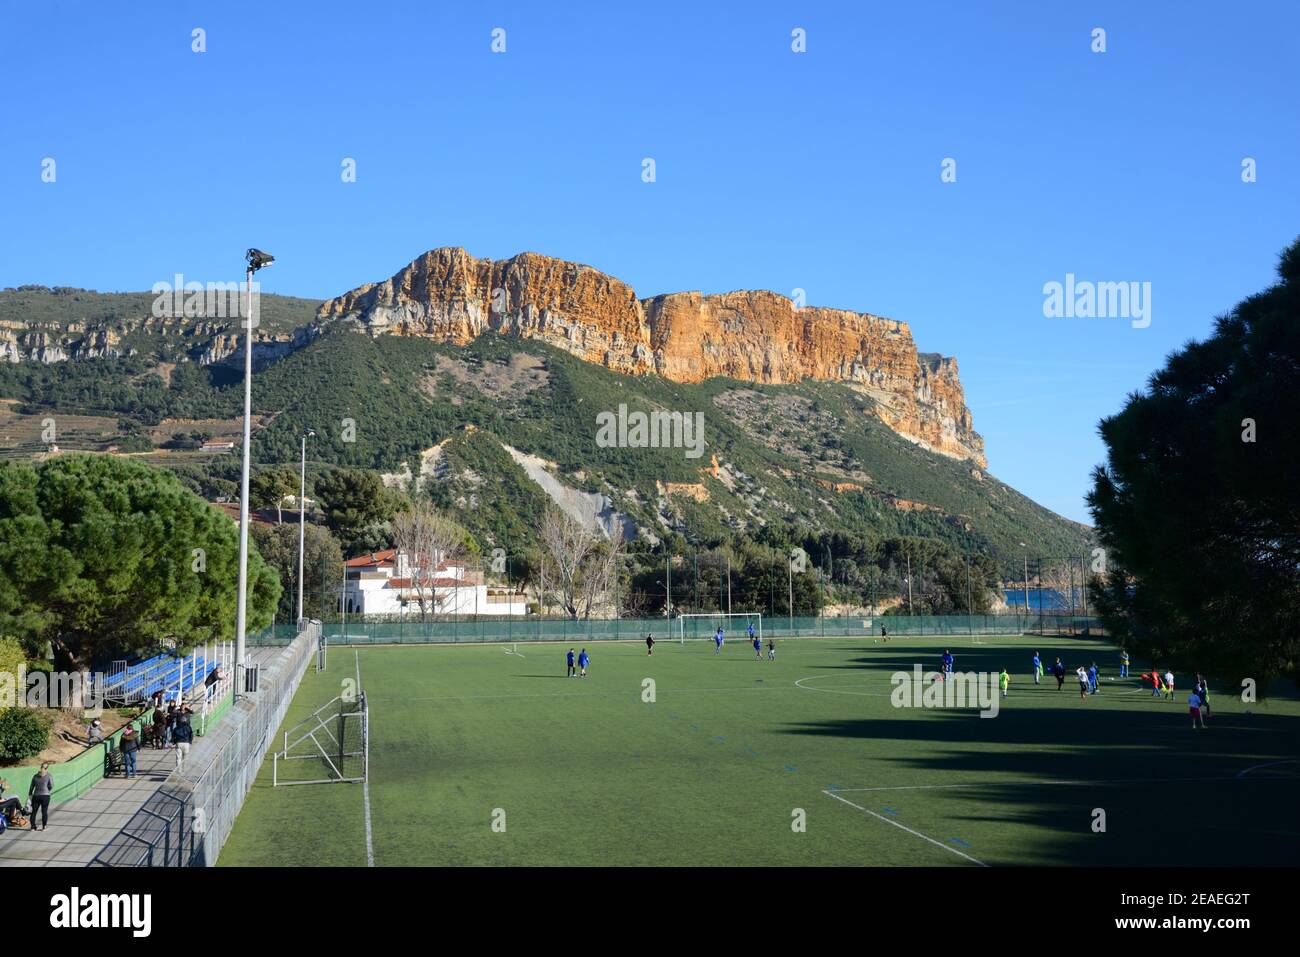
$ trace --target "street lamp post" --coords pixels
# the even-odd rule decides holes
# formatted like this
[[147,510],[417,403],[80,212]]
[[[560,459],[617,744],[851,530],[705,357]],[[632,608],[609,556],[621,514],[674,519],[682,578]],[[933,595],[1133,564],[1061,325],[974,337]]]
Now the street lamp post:
[[275,262],[273,256],[251,247],[247,252],[245,338],[244,375],[244,406],[240,506],[240,518],[234,697],[239,698],[240,672],[245,666],[246,641],[248,538],[249,516],[249,480],[251,449],[251,383],[252,375],[253,331],[258,321],[259,298],[255,293],[253,276],[256,271]]
[[300,628],[304,617],[304,570],[305,536],[305,447],[307,438],[316,436],[313,430],[309,430],[301,437],[302,446],[300,480],[300,523],[298,577],[298,606],[297,623]]

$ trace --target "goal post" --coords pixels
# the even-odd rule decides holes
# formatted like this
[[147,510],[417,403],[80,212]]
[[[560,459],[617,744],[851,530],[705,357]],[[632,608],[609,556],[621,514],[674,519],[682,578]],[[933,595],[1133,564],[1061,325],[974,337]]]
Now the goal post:
[[717,612],[713,613],[686,613],[677,615],[679,643],[684,644],[685,640],[692,638],[712,639],[719,627],[723,628],[725,636],[741,636],[748,640],[748,627],[753,625],[755,637],[762,641],[763,635],[762,613],[757,612]]
[[364,782],[368,775],[368,709],[364,691],[351,698],[340,696],[324,705],[307,718],[284,732],[282,748],[273,753],[273,786],[342,782]]

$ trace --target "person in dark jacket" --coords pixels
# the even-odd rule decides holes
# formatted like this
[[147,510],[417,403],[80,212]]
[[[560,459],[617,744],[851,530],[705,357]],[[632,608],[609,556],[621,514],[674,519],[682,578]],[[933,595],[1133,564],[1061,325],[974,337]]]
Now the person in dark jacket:
[[193,738],[193,730],[187,715],[183,712],[173,731],[173,740],[176,752],[176,771],[182,771],[184,762],[189,753]]
[[39,770],[32,778],[29,788],[29,800],[31,805],[30,826],[33,831],[38,830],[37,823],[37,813],[39,812],[41,819],[40,831],[47,828],[49,803],[54,787],[54,782],[52,776],[49,772],[50,762],[43,762]]
[[165,711],[160,707],[154,709],[153,718],[153,722],[151,726],[151,745],[156,749],[160,749],[166,746],[167,716]]
[[1062,689],[1065,679],[1066,669],[1058,656],[1051,668],[1052,673],[1056,679],[1058,684],[1058,692]]
[[8,782],[0,777],[0,815],[4,815],[8,816],[11,811],[16,810],[22,811],[22,804],[20,799],[15,796],[5,797],[4,793],[8,788]]
[[139,747],[139,736],[133,726],[128,725],[122,734],[119,745],[124,761],[125,777],[130,778],[136,777],[136,763]]

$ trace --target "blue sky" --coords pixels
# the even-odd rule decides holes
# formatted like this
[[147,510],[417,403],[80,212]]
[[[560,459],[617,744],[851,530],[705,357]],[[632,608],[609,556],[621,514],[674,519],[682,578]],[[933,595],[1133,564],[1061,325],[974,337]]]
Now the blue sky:
[[[1094,427],[1178,345],[1209,333],[1212,318],[1272,281],[1277,253],[1300,233],[1300,5],[1292,3],[786,3],[518,4],[154,2],[121,5],[58,1],[0,7],[0,286],[36,283],[138,291],[180,272],[199,281],[238,279],[243,249],[256,244],[280,257],[263,288],[322,299],[390,275],[425,249],[453,244],[490,258],[531,250],[588,263],[629,282],[641,296],[688,289],[804,288],[809,303],[872,312],[909,322],[920,349],[956,356],[993,473],[1061,514],[1084,521],[1089,469],[1105,457]],[[1135,330],[1126,319],[1045,319],[1042,286],[1069,273],[1086,280],[1151,282],[1151,326]],[[1257,160],[1258,182],[1240,181],[1244,157]],[[957,160],[957,182],[940,182],[941,161]],[[343,158],[356,159],[357,183],[340,181]],[[791,52],[792,29],[806,30],[807,53]],[[642,158],[656,160],[657,182],[641,182]],[[191,52],[193,28],[206,30],[207,53]],[[492,29],[506,30],[506,53],[491,53]],[[57,182],[41,182],[43,158],[56,159]],[[1106,29],[1106,53],[1091,52],[1093,28]]]

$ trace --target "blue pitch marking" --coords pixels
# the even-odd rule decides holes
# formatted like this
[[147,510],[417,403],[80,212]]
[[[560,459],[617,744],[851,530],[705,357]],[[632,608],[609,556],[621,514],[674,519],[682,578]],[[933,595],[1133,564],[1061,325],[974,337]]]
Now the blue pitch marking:
[[758,757],[758,754],[752,748],[746,747],[746,753],[754,757]]
[[891,808],[886,807],[882,807],[881,810],[886,813],[892,816],[897,816],[897,811]]
[[826,790],[835,791],[839,789],[836,784],[829,784]]
[[972,845],[968,842],[959,838],[949,838],[948,841],[953,844],[965,847],[971,847]]
[[714,740],[715,740],[721,743],[725,743],[725,737],[721,736],[715,736]]
[[786,763],[783,768],[788,772],[793,773],[797,772],[796,768]]
[[698,731],[700,730],[700,726],[694,723],[691,727],[693,731]]

